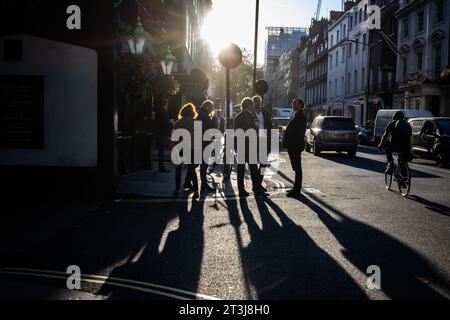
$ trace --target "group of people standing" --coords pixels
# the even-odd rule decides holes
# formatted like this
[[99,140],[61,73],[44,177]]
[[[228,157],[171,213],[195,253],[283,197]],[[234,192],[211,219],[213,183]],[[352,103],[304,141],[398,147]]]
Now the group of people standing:
[[[258,155],[260,147],[266,144],[267,148],[262,149],[267,151],[264,157],[258,158],[257,164],[251,161],[250,150],[250,141],[246,138],[245,145],[245,162],[237,163],[237,180],[239,196],[248,198],[249,194],[245,188],[245,167],[249,166],[253,192],[255,196],[268,196],[267,189],[263,186],[264,168],[269,167],[268,156],[271,151],[271,131],[273,127],[273,120],[271,114],[263,108],[261,96],[256,96],[249,98],[242,99],[240,112],[235,116],[232,129],[236,130],[241,129],[245,132],[256,130],[258,142]],[[191,161],[185,164],[187,172],[183,188],[193,191],[193,199],[199,199],[200,192],[208,192],[215,191],[214,187],[210,186],[207,178],[209,163],[203,159],[200,165],[200,189],[196,171],[197,166],[194,160],[195,152],[201,152],[203,157],[203,152],[213,141],[203,142],[200,150],[195,150],[194,131],[196,120],[202,123],[202,135],[210,129],[217,129],[224,134],[226,130],[226,121],[222,118],[220,110],[214,111],[214,102],[207,100],[198,108],[192,103],[185,104],[179,112],[178,119],[173,126],[173,130],[182,129],[189,131],[192,140]],[[286,194],[290,197],[295,197],[301,194],[302,177],[301,154],[304,149],[304,136],[306,129],[306,118],[303,112],[304,102],[300,99],[295,99],[292,104],[294,115],[286,129],[283,144],[288,150],[293,169],[296,174],[294,188]],[[182,190],[181,183],[183,164],[176,165],[175,176],[175,195],[179,196]],[[232,165],[225,162],[223,175],[224,180],[229,179]],[[163,162],[160,155],[160,171],[166,172]],[[159,147],[161,152],[162,148],[162,140]]]

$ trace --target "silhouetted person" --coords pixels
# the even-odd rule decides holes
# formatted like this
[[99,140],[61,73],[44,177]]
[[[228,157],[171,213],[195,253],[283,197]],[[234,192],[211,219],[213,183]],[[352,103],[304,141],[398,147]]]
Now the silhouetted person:
[[296,197],[301,196],[301,193],[303,176],[301,160],[301,155],[305,148],[306,118],[304,112],[304,101],[299,98],[295,98],[292,105],[294,115],[292,120],[288,123],[284,137],[284,145],[287,147],[292,167],[295,173],[295,180],[293,188],[287,194],[288,197]]
[[167,149],[167,145],[170,133],[170,121],[169,116],[167,110],[167,100],[164,98],[160,98],[155,101],[155,134],[156,142],[158,149],[158,156],[159,172],[166,173],[171,172],[164,166],[164,161],[165,153]]
[[[189,103],[184,106],[180,111],[179,115],[179,119],[174,125],[174,130],[180,129],[184,129],[188,130],[191,136],[191,157],[190,162],[188,165],[188,170],[187,174],[186,179],[193,183],[194,195],[194,199],[199,199],[198,181],[196,171],[196,166],[194,163],[194,152],[196,151],[194,148],[194,122],[198,115],[196,108],[193,104]],[[182,168],[183,164],[181,164],[176,167],[176,188],[175,195],[179,196],[181,192],[181,182]]]
[[[259,170],[261,177],[261,184],[262,184],[264,177],[262,169],[263,168],[268,166],[268,156],[271,151],[271,131],[273,128],[273,123],[271,114],[266,110],[262,106],[262,98],[259,96],[254,96],[252,99],[254,104],[254,108],[253,110],[258,121],[258,157],[260,157],[260,151],[261,146],[265,144],[267,147],[267,151],[263,158],[259,158],[260,165]],[[262,186],[261,187],[262,190],[267,191]]]
[[[253,187],[253,191],[256,196],[264,196],[268,195],[261,189],[261,180],[259,176],[258,167],[256,163],[250,163],[250,148],[248,139],[245,139],[245,155],[243,156],[238,154],[238,158],[245,159],[245,163],[238,163],[237,170],[237,176],[239,195],[242,197],[248,197],[249,195],[245,188],[244,180],[245,176],[245,167],[248,162],[249,165]],[[257,121],[254,116],[253,109],[253,101],[249,98],[245,98],[242,102],[242,111],[235,117],[234,122],[234,130],[242,129],[245,133],[249,130],[254,130],[257,135]]]
[[[198,110],[198,116],[197,121],[202,121],[202,137],[207,130],[216,128],[216,122],[212,118],[212,113],[214,109],[214,105],[212,101],[206,100]],[[202,151],[202,163],[200,167],[201,187],[201,191],[215,191],[215,188],[209,186],[207,178],[207,171],[209,164],[203,157],[203,151],[213,142],[205,142],[204,140]]]

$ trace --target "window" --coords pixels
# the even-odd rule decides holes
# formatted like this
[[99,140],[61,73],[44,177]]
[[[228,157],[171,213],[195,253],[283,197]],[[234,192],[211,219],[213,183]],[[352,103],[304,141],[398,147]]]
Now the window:
[[402,58],[402,63],[403,81],[406,81],[407,75],[407,58]]
[[339,94],[344,95],[344,76],[342,76],[341,79],[341,93]]
[[353,15],[352,17],[351,15],[350,20],[349,30],[352,30],[353,24]]
[[345,47],[346,46],[342,47],[342,62],[345,62]]
[[341,41],[340,40],[340,30],[337,30],[337,42]]
[[338,59],[339,61],[339,51],[336,52],[335,66],[337,67],[338,65],[338,61],[339,63]]
[[346,37],[347,32],[345,23],[343,26],[343,37]]
[[348,73],[347,78],[347,93],[350,93],[351,91],[351,73]]
[[357,85],[358,81],[358,72],[356,69],[354,72],[354,91],[356,92],[358,89]]
[[435,47],[434,46],[435,56],[434,60],[435,64],[435,71],[436,75],[439,75],[441,73],[442,57],[442,46],[440,45]]
[[354,39],[356,40],[355,47],[355,55],[357,55],[359,50],[359,38]]
[[424,52],[421,51],[417,52],[417,70],[420,71],[422,70],[423,62],[423,53]]
[[359,21],[361,24],[362,20],[362,9],[359,9]]
[[362,45],[363,43],[362,50],[365,51],[366,49],[366,44],[367,44],[366,42],[367,38],[367,34],[364,34],[363,36]]
[[338,96],[338,81],[339,80],[335,79],[335,96]]
[[444,18],[444,1],[442,0],[437,0],[436,3],[436,19],[438,23],[443,22]]
[[369,5],[365,4],[364,9],[364,20],[367,20],[367,12],[368,6]]
[[348,57],[351,57],[352,53],[352,43],[350,42],[349,44]]
[[332,69],[333,61],[333,57],[330,53],[329,62],[329,69]]
[[403,38],[408,38],[409,36],[409,19],[407,18],[403,20]]
[[417,32],[421,32],[424,31],[424,11],[419,11],[417,14]]
[[362,68],[362,75],[361,84],[362,88],[365,88],[366,79],[365,78],[365,68]]

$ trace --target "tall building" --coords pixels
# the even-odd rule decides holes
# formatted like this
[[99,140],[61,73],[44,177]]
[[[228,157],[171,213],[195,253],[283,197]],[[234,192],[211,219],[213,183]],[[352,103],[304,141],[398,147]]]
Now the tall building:
[[328,41],[329,45],[328,52],[327,89],[327,114],[334,115],[347,115],[352,113],[345,104],[345,98],[346,92],[345,87],[346,81],[348,36],[349,17],[350,12],[346,11],[342,16],[329,26],[328,31]]
[[268,36],[266,42],[264,73],[264,78],[268,83],[269,87],[269,91],[266,96],[265,100],[265,104],[274,107],[285,107],[285,102],[281,105],[277,105],[277,103],[281,103],[280,95],[282,95],[279,90],[282,88],[277,77],[277,72],[279,69],[280,59],[283,54],[288,51],[299,46],[300,40],[308,34],[308,30],[306,28],[292,27],[267,27]]
[[327,85],[327,73],[328,51],[328,44],[327,40],[329,20],[325,19],[320,20],[313,20],[312,24],[309,30],[309,39],[307,45],[306,85],[306,112],[309,117],[308,121],[312,121],[314,116],[323,114],[325,108],[326,111]]
[[381,8],[381,30],[383,35],[377,30],[371,31],[370,41],[371,49],[371,58],[370,65],[371,72],[369,97],[371,98],[369,102],[373,104],[373,109],[372,118],[378,109],[385,109],[393,108],[394,104],[393,101],[395,89],[395,78],[397,67],[397,55],[395,46],[397,39],[397,21],[394,16],[399,8],[399,1],[390,1],[376,0],[371,2]]
[[394,107],[428,110],[435,115],[450,115],[449,83],[447,78],[443,78],[443,71],[449,67],[449,50],[450,2],[446,0],[420,0],[416,1],[400,0],[400,7],[396,14],[398,28],[397,45],[401,53],[397,57],[397,67],[396,80],[398,84],[398,90],[396,94],[394,103]]
[[369,76],[368,70],[370,65],[368,64],[369,58],[369,32],[365,22],[368,17],[368,0],[361,0],[355,4],[352,8],[347,11],[348,19],[348,36],[346,50],[346,89],[344,114],[353,118],[357,124],[364,125],[368,120],[372,120],[375,116],[373,111],[369,106],[369,100],[367,96],[367,87]]

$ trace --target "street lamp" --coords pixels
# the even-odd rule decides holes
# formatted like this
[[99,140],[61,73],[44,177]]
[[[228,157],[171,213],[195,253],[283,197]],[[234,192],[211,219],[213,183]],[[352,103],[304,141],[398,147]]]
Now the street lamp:
[[138,18],[138,21],[137,26],[134,32],[127,37],[127,40],[131,53],[135,55],[141,55],[144,51],[147,41],[148,37],[148,33],[145,31],[141,22],[140,18]]
[[161,64],[163,72],[166,76],[170,76],[173,72],[177,72],[178,62],[177,58],[171,53],[170,47],[168,47],[168,49],[167,53],[164,58],[161,62]]

